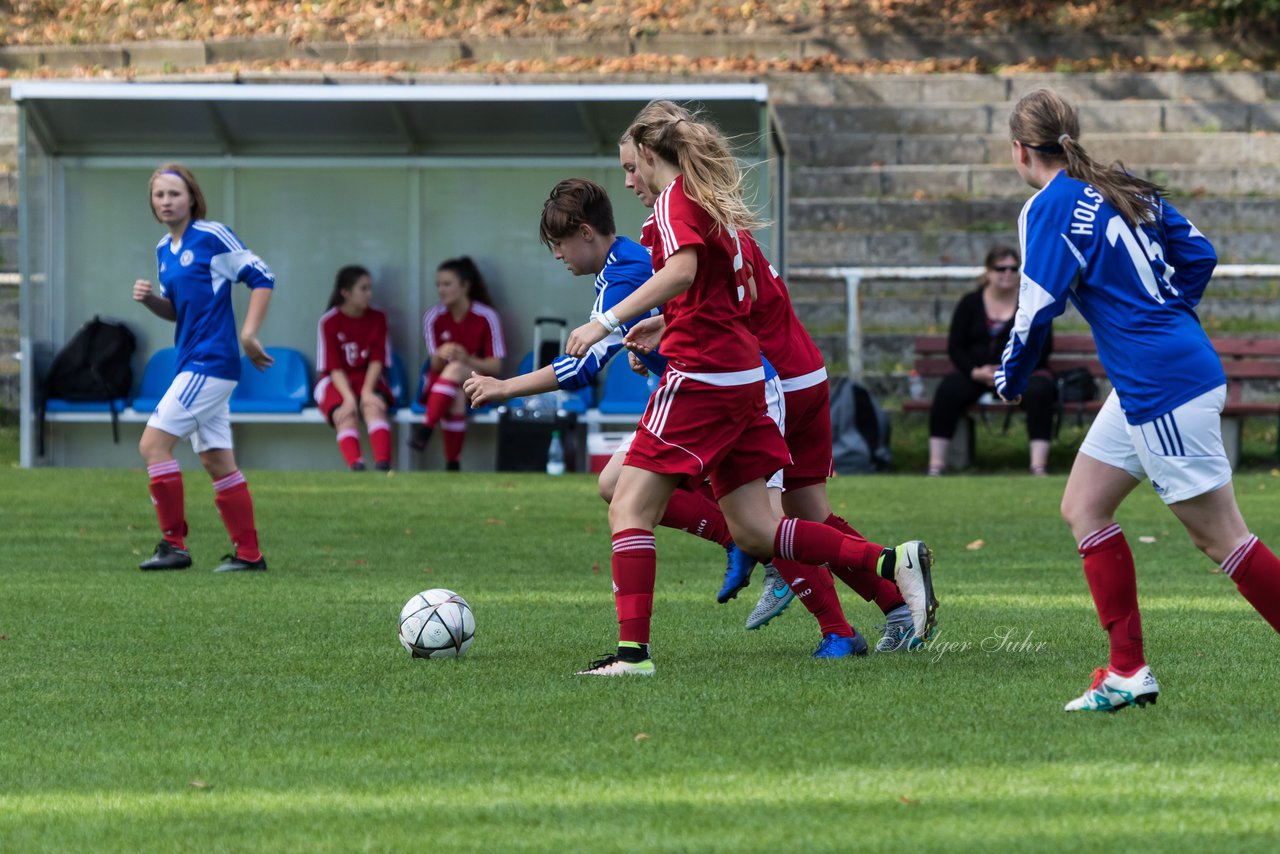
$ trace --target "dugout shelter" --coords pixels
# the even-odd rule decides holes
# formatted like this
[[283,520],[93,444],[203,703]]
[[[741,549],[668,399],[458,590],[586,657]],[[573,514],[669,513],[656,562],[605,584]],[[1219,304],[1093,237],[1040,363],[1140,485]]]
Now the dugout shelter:
[[[161,83],[24,81],[11,87],[18,111],[22,377],[21,396],[21,465],[137,466],[136,445],[148,412],[125,412],[119,444],[113,444],[106,413],[50,413],[44,457],[37,454],[35,403],[40,376],[56,349],[94,314],[125,321],[138,335],[137,375],[154,352],[172,344],[173,327],[130,300],[131,284],[140,277],[155,281],[155,244],[165,231],[149,214],[146,180],[161,161],[178,160],[193,169],[207,197],[210,219],[224,222],[273,269],[278,283],[261,339],[268,346],[296,348],[314,362],[317,325],[338,267],[354,262],[370,269],[375,279],[375,303],[388,313],[392,343],[412,382],[425,355],[420,323],[424,310],[436,302],[434,274],[441,260],[470,254],[485,276],[504,322],[508,351],[504,373],[510,375],[531,345],[534,317],[556,316],[580,323],[592,299],[591,279],[571,277],[538,241],[538,219],[549,188],[566,176],[599,180],[611,193],[620,233],[637,238],[647,212],[624,186],[615,142],[641,106],[659,96],[701,106],[733,140],[748,172],[755,203],[774,224],[760,236],[782,269],[785,147],[763,84],[479,85],[284,83]],[[238,460],[250,468],[341,468],[331,431],[314,410],[302,417],[234,419]],[[492,430],[472,429],[463,468],[490,469],[494,458]],[[242,322],[248,288],[236,285],[237,323]],[[196,465],[187,443],[180,444],[184,467]]]

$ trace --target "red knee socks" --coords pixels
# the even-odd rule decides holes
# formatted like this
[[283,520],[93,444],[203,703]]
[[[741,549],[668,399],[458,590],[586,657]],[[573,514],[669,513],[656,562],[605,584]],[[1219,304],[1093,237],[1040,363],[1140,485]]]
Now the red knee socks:
[[656,557],[655,538],[652,531],[632,528],[620,531],[612,535],[613,554],[612,567],[615,603],[619,625],[619,641],[645,644],[649,642],[654,587],[656,574]]
[[1141,619],[1138,606],[1135,569],[1131,551],[1119,526],[1113,524],[1085,537],[1079,545],[1085,574],[1102,626],[1108,633],[1110,644],[1110,670],[1120,675],[1129,676],[1145,665]]
[[247,561],[256,561],[262,558],[254,518],[253,504],[247,484],[241,472],[237,470],[213,482],[215,493],[215,504],[234,545],[235,556]]
[[1280,560],[1255,536],[1251,535],[1237,547],[1222,565],[1223,572],[1234,581],[1242,595],[1267,621],[1276,631],[1280,632]]
[[728,547],[732,541],[723,514],[718,505],[703,494],[682,489],[677,489],[672,493],[663,516],[660,522],[662,526],[686,531],[707,540],[713,541],[724,547]]
[[178,460],[168,460],[150,465],[146,468],[150,478],[150,492],[157,516],[163,539],[176,548],[185,549],[185,536],[188,532],[185,520],[183,482]]

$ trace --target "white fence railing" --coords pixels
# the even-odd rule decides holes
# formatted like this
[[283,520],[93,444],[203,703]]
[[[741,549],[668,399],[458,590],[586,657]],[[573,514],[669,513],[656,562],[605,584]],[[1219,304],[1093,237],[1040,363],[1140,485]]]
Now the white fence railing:
[[[788,273],[790,277],[843,279],[845,283],[846,307],[846,344],[848,373],[856,379],[862,379],[864,370],[861,348],[862,336],[860,289],[862,282],[869,280],[929,281],[946,280],[976,280],[983,270],[981,266],[897,267],[882,266],[872,267],[838,266],[819,267],[812,266],[789,267]],[[1215,278],[1280,278],[1280,265],[1270,264],[1238,265],[1227,264],[1216,267]]]

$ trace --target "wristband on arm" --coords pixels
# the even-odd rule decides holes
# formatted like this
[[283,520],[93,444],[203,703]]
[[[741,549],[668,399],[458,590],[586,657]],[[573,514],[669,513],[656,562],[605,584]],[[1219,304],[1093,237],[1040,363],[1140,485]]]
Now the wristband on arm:
[[616,331],[622,323],[616,316],[612,310],[608,310],[602,313],[600,312],[593,312],[592,319],[600,323],[608,333],[612,333]]

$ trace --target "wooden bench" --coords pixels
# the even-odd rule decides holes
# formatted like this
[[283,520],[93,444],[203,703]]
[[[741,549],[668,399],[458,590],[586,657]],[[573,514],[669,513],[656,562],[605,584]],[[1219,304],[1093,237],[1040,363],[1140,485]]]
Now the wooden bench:
[[[1243,421],[1250,416],[1280,416],[1280,401],[1244,400],[1245,385],[1251,381],[1280,381],[1280,339],[1228,336],[1211,336],[1211,340],[1222,361],[1227,380],[1227,398],[1222,415],[1223,443],[1233,468],[1238,464]],[[1085,367],[1099,384],[1098,399],[1078,404],[1066,404],[1065,418],[1078,413],[1092,415],[1099,411],[1111,387],[1097,356],[1091,334],[1068,333],[1054,335],[1054,348],[1048,367],[1056,373],[1077,367]],[[991,402],[976,404],[962,417],[946,461],[949,468],[959,469],[969,467],[974,457],[975,434],[974,413],[1003,418],[1008,405],[996,399]],[[940,335],[922,335],[915,338],[915,358],[913,369],[922,379],[939,379],[955,370],[947,350],[947,337]],[[930,396],[920,400],[904,400],[902,406],[904,412],[928,412],[932,401]]]

